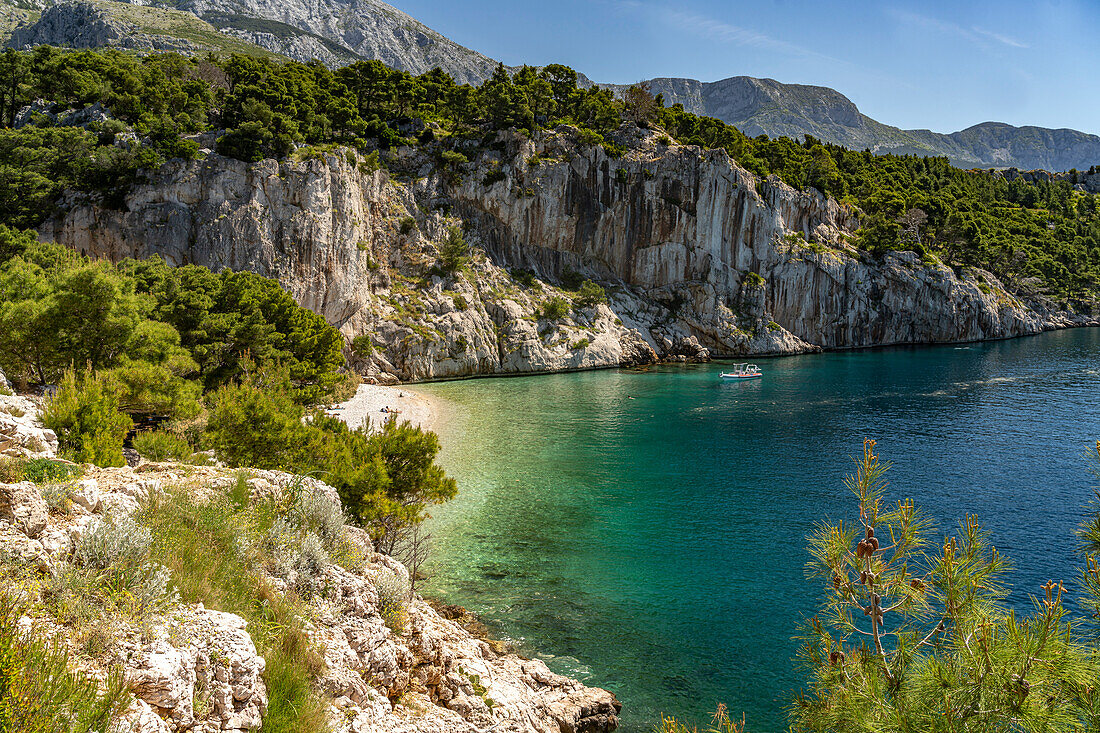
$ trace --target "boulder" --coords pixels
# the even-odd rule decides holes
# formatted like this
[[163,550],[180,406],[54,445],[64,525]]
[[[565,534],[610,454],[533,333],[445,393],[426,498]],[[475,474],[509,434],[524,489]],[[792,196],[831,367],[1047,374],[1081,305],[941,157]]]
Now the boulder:
[[131,690],[176,730],[215,730],[245,733],[261,726],[267,707],[267,690],[261,675],[265,668],[265,660],[258,655],[242,618],[235,615],[205,609],[201,605],[180,611],[155,633],[157,638],[131,656],[127,664],[127,677]]
[[25,481],[17,483],[0,483],[0,520],[6,521],[27,536],[33,538],[37,537],[46,526],[48,521],[48,506],[35,484]]

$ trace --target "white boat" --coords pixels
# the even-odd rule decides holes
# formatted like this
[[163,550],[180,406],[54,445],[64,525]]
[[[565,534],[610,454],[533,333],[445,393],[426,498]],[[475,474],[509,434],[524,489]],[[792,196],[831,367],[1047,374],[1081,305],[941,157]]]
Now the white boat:
[[740,363],[742,364],[734,364],[732,372],[720,374],[722,379],[741,380],[759,378],[763,376],[758,366],[754,364]]

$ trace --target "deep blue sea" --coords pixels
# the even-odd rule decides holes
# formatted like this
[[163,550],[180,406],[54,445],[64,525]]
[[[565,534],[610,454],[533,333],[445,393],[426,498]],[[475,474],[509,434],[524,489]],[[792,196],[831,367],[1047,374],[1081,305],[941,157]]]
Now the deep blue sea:
[[500,634],[559,671],[614,691],[623,703],[623,730],[648,731],[662,711],[703,723],[719,701],[745,714],[751,730],[783,730],[786,706],[799,685],[792,638],[801,619],[813,614],[821,590],[805,578],[805,537],[816,520],[852,517],[855,505],[842,482],[866,436],[877,440],[881,457],[891,462],[889,498],[911,498],[936,520],[941,532],[951,531],[968,513],[978,516],[1000,550],[1015,562],[1012,602],[1026,609],[1040,584],[1050,579],[1074,580],[1074,533],[1096,484],[1083,454],[1100,436],[1100,329],[1082,329],[985,344],[868,350],[757,360],[766,377],[752,382],[726,383],[717,377],[727,364],[606,371],[421,385],[448,404],[442,462],[459,481],[460,497],[435,511],[428,593],[468,607]]

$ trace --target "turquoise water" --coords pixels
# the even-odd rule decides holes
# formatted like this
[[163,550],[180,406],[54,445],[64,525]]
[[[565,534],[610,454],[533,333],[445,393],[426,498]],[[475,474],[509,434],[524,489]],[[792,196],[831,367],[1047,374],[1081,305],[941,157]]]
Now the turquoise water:
[[1047,578],[1073,580],[1072,533],[1093,490],[1083,453],[1100,435],[1100,329],[1085,329],[980,345],[874,350],[758,360],[766,376],[751,383],[722,383],[722,364],[443,383],[422,388],[450,402],[442,461],[459,481],[461,497],[435,512],[429,593],[466,606],[556,670],[613,690],[624,704],[624,730],[647,731],[662,711],[702,722],[718,701],[744,712],[753,730],[782,729],[785,705],[799,685],[792,636],[801,618],[812,614],[819,589],[804,578],[805,537],[816,519],[849,517],[854,507],[841,482],[865,436],[877,439],[882,457],[894,463],[889,475],[893,498],[911,497],[948,531],[969,512],[981,518],[999,548],[1016,562],[1014,601],[1022,606]]

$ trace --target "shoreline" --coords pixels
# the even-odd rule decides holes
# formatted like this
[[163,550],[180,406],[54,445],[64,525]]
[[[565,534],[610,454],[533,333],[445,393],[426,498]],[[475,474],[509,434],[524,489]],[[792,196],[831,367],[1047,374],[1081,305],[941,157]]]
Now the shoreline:
[[[715,362],[721,363],[818,355],[859,351],[872,351],[894,349],[919,349],[1004,342],[1035,337],[1047,334],[1080,329],[1100,328],[1100,322],[1059,326],[1030,333],[975,339],[923,342],[901,341],[868,345],[820,347],[808,350],[787,352],[773,351],[750,354],[728,355],[724,354],[713,356],[708,361],[692,361],[660,360],[654,363],[634,366],[625,366],[621,364],[606,364],[574,368],[508,372],[496,372],[436,377],[399,382],[393,389],[403,388],[405,393],[414,392],[415,385],[498,378],[516,378],[581,373],[620,369],[628,371],[642,371],[655,367],[694,366]],[[420,394],[426,401],[439,403],[437,399]]]
[[326,410],[327,414],[341,419],[353,429],[366,426],[369,432],[376,432],[388,419],[395,418],[400,422],[407,421],[418,428],[438,434],[447,412],[439,399],[417,391],[404,384],[393,386],[363,383],[359,385],[354,395],[349,399]]

